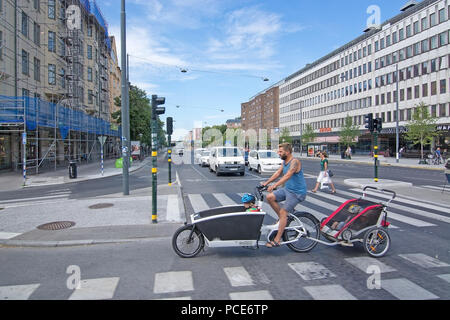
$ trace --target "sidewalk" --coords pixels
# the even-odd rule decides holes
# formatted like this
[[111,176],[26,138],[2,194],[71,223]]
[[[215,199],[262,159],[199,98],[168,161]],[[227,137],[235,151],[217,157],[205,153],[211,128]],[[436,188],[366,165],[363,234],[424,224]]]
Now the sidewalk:
[[[398,164],[395,157],[389,157],[379,156],[378,160],[381,166],[393,166],[414,168],[418,169],[431,170],[445,170],[445,164],[435,165],[419,164],[420,159],[414,158],[400,158]],[[374,165],[374,158],[369,156],[357,155],[352,156],[351,160],[345,159],[341,159],[340,155],[329,155],[329,159],[334,162],[351,163],[357,163]],[[320,160],[320,158],[315,157],[307,157],[306,153],[303,153],[301,157],[299,153],[294,153],[294,156],[302,159],[315,159]]]
[[[104,161],[104,165],[103,176],[102,174],[100,161],[93,162],[86,164],[81,164],[77,163],[77,178],[73,179],[70,179],[69,174],[69,169],[66,167],[60,167],[55,170],[49,170],[45,172],[37,174],[30,174],[27,176],[25,186],[23,185],[24,180],[21,172],[16,172],[0,173],[0,192],[20,189],[26,187],[31,187],[51,185],[71,183],[107,177],[122,174],[123,170],[122,168],[116,168],[115,163],[116,159],[109,159]],[[151,157],[148,157],[142,161],[133,161],[129,169],[130,173],[139,169],[147,165],[147,164],[151,165]]]

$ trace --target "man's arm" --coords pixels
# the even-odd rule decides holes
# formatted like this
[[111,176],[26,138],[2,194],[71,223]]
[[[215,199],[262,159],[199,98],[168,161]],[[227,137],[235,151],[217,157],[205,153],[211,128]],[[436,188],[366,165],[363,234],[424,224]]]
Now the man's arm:
[[283,166],[281,165],[280,167],[267,181],[262,184],[264,186],[266,186],[274,181],[281,175],[283,170]]
[[299,160],[297,159],[293,159],[289,169],[287,173],[276,183],[271,187],[275,188],[279,186],[282,185],[290,179],[293,175],[301,170],[301,164]]

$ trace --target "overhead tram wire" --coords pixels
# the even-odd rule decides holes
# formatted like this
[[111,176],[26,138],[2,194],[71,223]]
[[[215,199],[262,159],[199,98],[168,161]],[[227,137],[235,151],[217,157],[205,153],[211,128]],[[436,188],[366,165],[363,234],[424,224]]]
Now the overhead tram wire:
[[179,69],[181,73],[186,73],[189,71],[208,73],[217,74],[228,75],[232,75],[246,77],[255,78],[260,79],[265,82],[269,81],[268,77],[254,75],[244,74],[235,72],[227,71],[226,71],[205,70],[194,68],[182,67],[175,65],[168,64],[136,56],[132,55],[128,55],[131,57],[154,64],[159,65],[157,64],[162,65]]

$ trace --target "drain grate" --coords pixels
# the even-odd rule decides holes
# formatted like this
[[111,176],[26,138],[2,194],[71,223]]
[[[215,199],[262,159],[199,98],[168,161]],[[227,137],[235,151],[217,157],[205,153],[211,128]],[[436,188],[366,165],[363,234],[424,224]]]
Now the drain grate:
[[58,222],[53,222],[41,225],[37,227],[37,229],[44,230],[60,230],[69,228],[75,225],[75,222],[69,221],[56,221]]
[[100,203],[96,204],[89,206],[89,209],[100,209],[112,207],[114,205],[111,203]]

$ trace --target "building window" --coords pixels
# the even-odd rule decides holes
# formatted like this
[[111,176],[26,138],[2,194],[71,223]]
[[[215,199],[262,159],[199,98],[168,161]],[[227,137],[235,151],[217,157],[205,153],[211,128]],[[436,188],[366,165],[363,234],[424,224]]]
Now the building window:
[[419,27],[419,21],[415,21],[417,22],[414,22],[413,27],[414,31],[414,35],[418,34],[420,32]]
[[93,92],[92,90],[88,90],[88,102],[89,104],[93,104]]
[[34,0],[34,9],[38,11],[40,10],[40,0]]
[[87,47],[87,56],[89,60],[92,60],[92,47],[93,46],[89,45]]
[[428,95],[428,84],[423,84],[422,87],[422,97],[427,97]]
[[55,32],[51,31],[48,31],[48,51],[52,52],[56,52]]
[[409,26],[406,26],[406,37],[411,37],[412,35],[411,25],[407,25]]
[[22,50],[22,74],[29,76],[29,53],[24,50]]
[[55,5],[55,0],[48,0],[48,18],[53,19],[55,19],[56,6]]
[[445,9],[441,9],[440,11],[439,9],[439,23],[441,23],[445,21],[446,20]]
[[437,110],[436,105],[432,105],[431,108],[431,117],[436,117],[437,113]]
[[448,41],[448,32],[446,32],[448,31],[444,32],[440,34],[439,35],[439,46],[442,46],[447,45]]
[[430,49],[432,50],[437,48],[438,46],[438,36],[436,35],[430,38]]
[[48,84],[51,85],[56,85],[56,66],[53,64],[49,64],[48,67]]
[[420,98],[420,86],[418,85],[417,84],[414,88],[414,98],[416,99]]
[[404,40],[405,36],[404,38],[404,30],[403,28],[399,30],[399,41],[400,41]]
[[446,107],[445,109],[446,105],[444,104],[440,104],[439,109],[439,117],[445,117],[446,115]]
[[35,57],[34,60],[34,80],[39,81],[40,81],[40,60]]
[[437,83],[438,82],[434,81],[432,82],[431,83],[431,95],[436,95],[437,93]]
[[422,31],[426,30],[428,27],[428,22],[426,17],[422,19],[421,22]]
[[40,31],[41,29],[39,24],[35,23],[34,22],[33,37],[34,38],[33,40],[36,45],[40,46]]
[[28,17],[26,13],[24,12],[22,12],[22,31],[21,29],[22,34],[26,37],[28,37]]
[[430,51],[429,50],[429,41],[430,40],[426,39],[422,41],[422,53]]
[[88,67],[87,72],[87,79],[90,83],[91,82],[93,81],[93,77],[92,68],[90,67]]
[[442,79],[444,80],[440,80],[440,94],[445,94],[446,92],[446,79]]
[[437,24],[436,17],[436,13],[432,13],[431,15],[430,13],[430,27],[432,27],[436,25]]
[[412,87],[408,87],[410,88],[407,88],[407,100],[411,100],[412,98]]
[[428,74],[428,62],[423,62],[422,65],[422,75],[424,75]]

